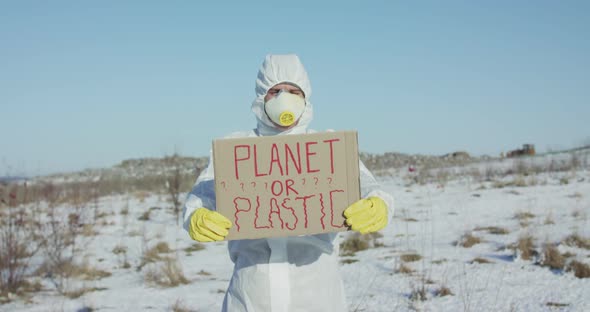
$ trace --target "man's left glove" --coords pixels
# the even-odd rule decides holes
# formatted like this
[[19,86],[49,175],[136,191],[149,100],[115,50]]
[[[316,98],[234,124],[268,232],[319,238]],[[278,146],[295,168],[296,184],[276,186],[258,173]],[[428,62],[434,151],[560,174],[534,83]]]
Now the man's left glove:
[[361,234],[365,234],[378,231],[384,228],[388,222],[388,210],[387,205],[381,198],[374,196],[359,200],[344,210],[344,215],[346,218],[346,223],[351,226],[352,230],[360,232]]
[[190,216],[189,234],[192,239],[201,242],[222,241],[228,234],[228,230],[232,225],[231,221],[224,216],[215,211],[212,211],[206,208],[199,208]]

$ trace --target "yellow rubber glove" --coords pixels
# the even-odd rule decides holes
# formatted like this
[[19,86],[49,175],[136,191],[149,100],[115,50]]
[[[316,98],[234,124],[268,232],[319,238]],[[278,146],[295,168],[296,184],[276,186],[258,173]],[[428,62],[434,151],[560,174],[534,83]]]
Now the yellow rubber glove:
[[221,241],[229,234],[228,230],[232,225],[231,221],[217,212],[204,208],[198,208],[191,216],[189,230],[189,234],[192,239],[201,242]]
[[360,232],[361,234],[365,234],[378,231],[384,228],[388,222],[388,212],[387,205],[380,197],[367,197],[369,198],[359,200],[344,210],[344,215],[346,218],[346,223],[351,226],[352,230]]

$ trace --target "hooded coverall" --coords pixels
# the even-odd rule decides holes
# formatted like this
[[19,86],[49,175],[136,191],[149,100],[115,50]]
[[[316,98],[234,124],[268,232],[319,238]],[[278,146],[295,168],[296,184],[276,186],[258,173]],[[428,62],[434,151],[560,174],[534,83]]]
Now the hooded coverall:
[[[270,311],[274,312],[293,311],[347,311],[342,281],[339,270],[339,247],[336,241],[338,233],[328,233],[315,235],[244,240],[233,240],[228,242],[229,256],[235,265],[232,277],[225,295],[222,311]],[[230,134],[227,138],[314,133],[307,128],[313,117],[313,108],[310,101],[311,87],[306,71],[297,55],[267,55],[259,71],[256,81],[256,97],[252,105],[252,110],[257,119],[257,127],[252,130]],[[270,88],[284,81],[296,85],[305,93],[306,108],[297,125],[287,130],[279,129],[266,115],[264,109],[264,98]],[[199,176],[185,203],[183,213],[184,227],[188,232],[191,214],[198,208],[204,207],[212,210],[216,209],[214,186],[214,173],[212,156],[208,166]],[[384,200],[388,206],[390,220],[393,215],[393,199],[391,195],[379,189],[379,185],[368,169],[360,162],[361,197],[376,196]]]

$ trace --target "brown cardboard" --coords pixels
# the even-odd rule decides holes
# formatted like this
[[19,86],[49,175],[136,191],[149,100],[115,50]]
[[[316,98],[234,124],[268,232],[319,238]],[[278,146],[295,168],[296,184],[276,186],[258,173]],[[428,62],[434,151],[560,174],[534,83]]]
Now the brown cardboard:
[[360,199],[359,164],[357,134],[354,130],[308,134],[213,140],[213,149],[216,201],[217,211],[232,221],[233,225],[226,239],[231,240],[316,234],[331,232],[344,231],[348,229],[342,212],[351,204]]

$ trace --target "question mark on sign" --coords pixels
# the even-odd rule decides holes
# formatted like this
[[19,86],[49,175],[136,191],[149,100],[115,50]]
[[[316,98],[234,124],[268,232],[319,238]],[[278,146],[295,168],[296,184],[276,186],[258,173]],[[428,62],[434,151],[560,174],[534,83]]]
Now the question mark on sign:
[[302,185],[305,185],[306,181],[306,179],[304,178],[302,178]]
[[242,181],[240,184],[242,191],[244,190],[244,184]]
[[268,182],[265,182],[265,189],[268,189]]
[[227,190],[226,185],[226,184],[223,180],[221,183],[222,187],[223,185],[224,190]]
[[250,183],[254,189],[256,186],[256,182],[252,182]]
[[319,178],[318,177],[314,177],[315,183],[315,185],[317,185]]
[[332,182],[332,178],[330,177],[326,178],[329,180],[329,184],[333,183]]

